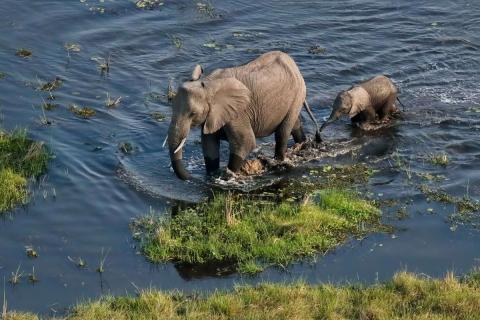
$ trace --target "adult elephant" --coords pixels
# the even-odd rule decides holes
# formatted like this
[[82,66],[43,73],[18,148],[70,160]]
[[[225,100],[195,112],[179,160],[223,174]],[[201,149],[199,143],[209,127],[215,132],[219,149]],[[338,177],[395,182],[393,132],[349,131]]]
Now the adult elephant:
[[306,88],[304,80],[294,60],[285,53],[273,50],[242,66],[216,70],[206,77],[202,77],[203,69],[198,65],[194,68],[190,81],[185,82],[179,87],[174,101],[173,114],[167,138],[172,166],[177,176],[185,181],[191,177],[182,161],[183,147],[191,127],[202,126],[201,139],[207,173],[211,174],[220,167],[219,151],[221,139],[227,139],[230,147],[230,154],[228,168],[235,172],[239,170],[248,154],[256,147],[256,137],[264,137],[275,133],[275,159],[284,160],[288,139],[291,134],[297,143],[306,140],[299,115],[303,104],[317,127],[317,140],[320,139],[318,125],[306,102]]

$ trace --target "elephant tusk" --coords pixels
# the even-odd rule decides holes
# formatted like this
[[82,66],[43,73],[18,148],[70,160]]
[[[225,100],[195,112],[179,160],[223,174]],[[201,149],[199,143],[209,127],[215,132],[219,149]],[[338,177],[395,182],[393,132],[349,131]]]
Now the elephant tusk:
[[181,151],[181,149],[184,145],[186,141],[186,138],[184,138],[180,143],[176,149],[175,148],[174,154],[176,154],[180,149]]
[[162,145],[163,148],[165,148],[167,142],[168,136],[169,135],[167,135]]

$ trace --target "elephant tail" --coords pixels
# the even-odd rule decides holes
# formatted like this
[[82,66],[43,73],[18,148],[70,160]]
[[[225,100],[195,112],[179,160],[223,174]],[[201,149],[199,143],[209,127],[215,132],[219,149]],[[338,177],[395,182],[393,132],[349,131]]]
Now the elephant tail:
[[315,137],[315,141],[318,143],[322,141],[322,139],[320,133],[320,129],[319,125],[312,112],[309,106],[307,101],[305,99],[304,104],[303,104],[309,115],[309,116],[314,123],[316,127]]
[[401,102],[401,101],[398,97],[397,95],[396,99],[403,108],[403,110],[404,112],[407,107]]

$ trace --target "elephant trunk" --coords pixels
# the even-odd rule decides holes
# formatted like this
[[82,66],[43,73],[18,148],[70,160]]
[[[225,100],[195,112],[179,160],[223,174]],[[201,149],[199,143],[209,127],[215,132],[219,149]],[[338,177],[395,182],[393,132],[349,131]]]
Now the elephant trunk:
[[168,141],[170,157],[171,161],[172,167],[177,177],[183,180],[187,180],[191,179],[191,175],[186,169],[183,163],[182,157],[183,153],[183,147],[187,138],[189,131],[189,125],[184,125],[178,126],[178,123],[176,121],[172,121],[169,130],[167,141]]
[[324,122],[320,128],[320,131],[323,131],[324,128],[335,121],[336,120],[334,116],[330,116],[329,119],[328,119]]

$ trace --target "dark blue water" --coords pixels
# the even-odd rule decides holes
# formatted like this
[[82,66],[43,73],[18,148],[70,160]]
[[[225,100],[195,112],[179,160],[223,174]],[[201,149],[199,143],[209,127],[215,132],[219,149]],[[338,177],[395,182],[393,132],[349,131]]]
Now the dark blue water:
[[[133,1],[123,0],[50,1],[2,0],[0,4],[0,71],[8,75],[0,81],[0,107],[2,126],[8,129],[27,127],[34,138],[45,141],[55,155],[47,174],[33,187],[34,195],[29,205],[2,216],[0,223],[0,279],[4,279],[9,308],[50,314],[63,311],[75,302],[105,294],[132,294],[139,288],[153,287],[162,289],[207,290],[230,288],[236,283],[305,279],[310,283],[356,281],[370,282],[390,278],[394,272],[403,269],[440,277],[449,269],[462,274],[480,263],[480,234],[472,224],[456,225],[447,221],[455,206],[427,202],[416,186],[421,183],[443,188],[452,194],[480,199],[480,24],[480,2],[476,1],[279,1],[212,1],[213,10],[203,10],[193,1],[165,1],[164,5],[153,10],[137,10]],[[341,121],[325,130],[325,137],[338,156],[322,158],[319,162],[327,163],[364,161],[381,169],[367,189],[374,198],[397,199],[397,207],[385,210],[387,222],[397,227],[394,234],[375,234],[361,241],[354,241],[318,260],[296,264],[285,270],[270,269],[254,277],[234,275],[219,277],[206,276],[179,269],[170,264],[154,266],[139,255],[128,226],[131,219],[153,210],[161,212],[169,210],[172,199],[196,201],[205,195],[203,188],[177,180],[169,168],[168,154],[161,146],[169,124],[170,107],[163,96],[170,82],[178,84],[188,76],[195,64],[201,63],[207,73],[217,67],[242,64],[269,50],[284,50],[295,59],[305,78],[308,89],[308,100],[318,118],[325,117],[336,94],[353,83],[380,73],[390,75],[401,89],[400,97],[408,107],[400,120],[382,132],[363,134],[353,131],[346,121]],[[64,80],[63,86],[55,92],[57,109],[43,113],[40,105],[49,95],[35,89],[39,82],[52,80],[57,76]],[[198,131],[193,130],[186,145],[186,160],[196,176],[203,175]],[[26,275],[34,268],[40,281],[33,286],[25,278],[14,287],[6,281],[18,266]],[[71,104],[93,107],[97,113],[91,120],[79,119],[68,110]],[[447,153],[451,163],[446,167],[434,166],[428,160],[429,153]],[[110,57],[110,71],[102,74],[91,57]],[[123,96],[119,107],[109,110],[104,103],[107,93],[113,97]],[[394,213],[398,206],[405,206],[410,217],[398,222]],[[415,173],[428,173],[445,176],[437,182],[425,181]],[[135,149],[132,155],[124,155],[117,147],[124,142],[132,143]],[[29,48],[34,54],[25,59],[14,55],[18,48]],[[24,246],[33,246],[39,253],[38,259],[28,259]],[[106,254],[105,271],[101,277],[95,270],[102,256]],[[81,45],[80,52],[66,52],[64,45],[71,42]],[[166,121],[158,122],[149,116],[153,111],[167,114]],[[88,267],[79,269],[68,259],[84,258]],[[310,54],[309,49],[316,44],[326,50],[320,54]],[[182,40],[182,48],[176,48],[172,40],[175,36]],[[272,140],[264,138],[262,148],[269,150]],[[402,170],[394,166],[398,157],[405,163]]]

